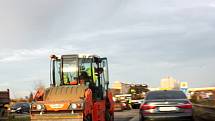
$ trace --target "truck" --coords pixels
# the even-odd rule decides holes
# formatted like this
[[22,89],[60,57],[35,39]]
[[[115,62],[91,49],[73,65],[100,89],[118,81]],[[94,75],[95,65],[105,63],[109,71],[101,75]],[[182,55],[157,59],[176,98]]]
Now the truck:
[[130,95],[131,93],[131,100],[132,98],[131,102],[132,108],[139,108],[139,107],[144,100],[145,96],[145,94],[149,91],[148,86],[149,85],[143,84],[132,84],[134,85],[130,85],[129,92]]
[[109,86],[108,61],[106,57],[100,57],[96,55],[82,54],[72,54],[70,55],[59,55],[61,56],[53,55],[50,58],[50,87],[44,89],[40,89],[36,92],[34,96],[34,100],[31,105],[31,109],[30,116],[32,121],[94,121],[114,121],[114,104],[111,92],[110,93]]
[[8,91],[0,91],[0,118],[1,120],[7,118],[8,116],[8,109],[10,102],[9,89],[6,90]]

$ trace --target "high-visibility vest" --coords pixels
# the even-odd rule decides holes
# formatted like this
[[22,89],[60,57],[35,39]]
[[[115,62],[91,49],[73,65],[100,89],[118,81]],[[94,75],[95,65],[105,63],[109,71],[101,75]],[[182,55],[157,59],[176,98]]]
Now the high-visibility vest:
[[69,80],[68,79],[68,73],[66,71],[63,75],[63,80],[64,84],[68,84]]
[[132,100],[130,98],[128,101],[129,105],[130,104]]
[[98,78],[95,74],[95,70],[96,69],[92,68],[92,75],[91,72],[91,68],[87,68],[86,71],[88,75],[89,76],[93,76],[93,82],[95,83],[98,79]]

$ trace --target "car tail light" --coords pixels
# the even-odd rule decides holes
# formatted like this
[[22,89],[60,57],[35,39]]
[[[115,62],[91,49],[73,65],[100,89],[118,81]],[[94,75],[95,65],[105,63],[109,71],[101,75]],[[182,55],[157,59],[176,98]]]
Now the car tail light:
[[142,104],[140,108],[143,110],[147,110],[154,109],[157,107],[152,105],[147,104],[143,104],[143,106]]
[[187,103],[187,104],[178,105],[177,107],[179,108],[188,109],[192,109],[192,104],[191,103]]

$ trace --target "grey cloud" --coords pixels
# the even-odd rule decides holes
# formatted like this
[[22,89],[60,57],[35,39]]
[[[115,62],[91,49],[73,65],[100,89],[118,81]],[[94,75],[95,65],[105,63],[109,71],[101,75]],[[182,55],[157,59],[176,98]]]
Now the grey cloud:
[[[1,2],[0,7],[0,36],[0,49],[0,66],[5,69],[1,71],[5,75],[0,78],[11,83],[15,81],[9,81],[7,77],[13,69],[21,83],[22,79],[31,80],[48,80],[48,56],[52,53],[63,54],[85,52],[95,53],[103,56],[107,56],[109,60],[111,81],[112,82],[116,80],[129,81],[129,80],[147,83],[153,86],[159,86],[160,77],[171,75],[180,80],[185,80],[193,84],[193,86],[207,86],[213,84],[214,74],[214,65],[215,37],[214,33],[215,29],[214,18],[215,2],[212,0],[193,0],[189,1],[185,0],[180,1],[174,0],[156,0],[110,1],[92,1],[88,2],[84,1],[56,1],[30,1],[14,2],[12,5],[11,2]],[[201,80],[207,80],[209,84],[205,84]],[[27,64],[33,68],[32,70],[27,66],[22,65]],[[29,78],[32,76],[37,76],[37,78]],[[43,81],[48,85],[48,81]]]

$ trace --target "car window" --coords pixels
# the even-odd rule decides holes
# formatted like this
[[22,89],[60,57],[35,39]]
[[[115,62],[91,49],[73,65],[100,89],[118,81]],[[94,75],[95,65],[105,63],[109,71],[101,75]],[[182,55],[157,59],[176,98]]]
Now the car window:
[[23,107],[29,107],[29,104],[27,103],[17,103],[12,106],[12,107],[16,108]]
[[12,107],[16,108],[21,107],[21,103],[17,103],[12,106]]
[[182,92],[180,91],[158,91],[154,92],[149,92],[146,98],[146,100],[150,100],[163,99],[186,99],[186,95]]
[[25,107],[29,107],[29,104],[27,103],[23,103],[24,108]]

